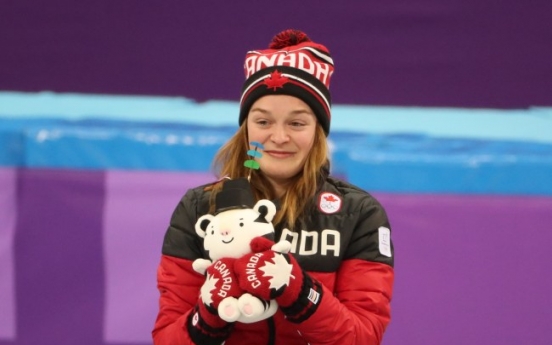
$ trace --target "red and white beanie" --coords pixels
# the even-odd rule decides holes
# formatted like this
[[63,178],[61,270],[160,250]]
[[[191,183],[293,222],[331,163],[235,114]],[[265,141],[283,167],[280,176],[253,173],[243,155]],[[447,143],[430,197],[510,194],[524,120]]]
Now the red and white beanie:
[[331,110],[331,99],[329,90],[330,80],[334,70],[333,61],[327,48],[320,44],[312,42],[303,31],[289,29],[281,32],[275,36],[267,49],[263,50],[256,50],[247,52],[244,67],[246,79],[242,91],[240,106],[239,125],[244,122],[253,103],[261,97],[268,95],[291,95],[299,98],[309,105],[328,136],[330,130]]

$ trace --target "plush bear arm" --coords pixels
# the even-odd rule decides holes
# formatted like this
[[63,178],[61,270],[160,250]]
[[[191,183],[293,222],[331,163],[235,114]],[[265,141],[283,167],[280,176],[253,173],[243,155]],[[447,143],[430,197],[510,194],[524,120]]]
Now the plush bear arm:
[[205,274],[205,273],[207,269],[212,263],[210,260],[204,259],[196,259],[192,264],[193,270],[201,274]]
[[289,252],[291,248],[291,244],[289,241],[285,240],[282,240],[272,246],[271,248],[273,251],[285,254],[289,253]]

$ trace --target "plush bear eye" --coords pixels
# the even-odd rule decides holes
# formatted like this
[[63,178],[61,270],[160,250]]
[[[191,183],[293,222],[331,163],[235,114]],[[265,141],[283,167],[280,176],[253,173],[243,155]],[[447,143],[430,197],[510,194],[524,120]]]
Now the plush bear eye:
[[239,224],[240,227],[243,227],[244,225],[243,221],[242,223],[241,221]]
[[211,235],[214,235],[214,230],[212,230],[211,233]]

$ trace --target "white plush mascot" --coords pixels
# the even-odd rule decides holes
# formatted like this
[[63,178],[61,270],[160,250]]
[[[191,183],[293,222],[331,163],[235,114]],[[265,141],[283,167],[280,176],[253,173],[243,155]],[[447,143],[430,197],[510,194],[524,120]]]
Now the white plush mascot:
[[[253,199],[248,180],[243,179],[224,181],[223,190],[216,195],[216,210],[215,215],[207,214],[200,217],[195,224],[196,233],[204,239],[204,248],[208,254],[210,260],[198,259],[193,262],[193,269],[200,274],[205,274],[207,268],[219,259],[228,258],[237,259],[251,252],[250,243],[255,237],[265,237],[274,240],[274,229],[272,221],[276,213],[276,206],[270,200],[264,199],[258,201],[252,207]],[[268,318],[275,314],[278,307],[275,300],[265,301],[259,299],[248,293],[245,293],[238,297],[224,297],[217,308],[220,318],[228,322],[234,322],[251,323]],[[288,253],[291,247],[289,241],[280,241],[272,246],[272,250],[283,253]],[[210,283],[203,285],[200,293],[203,301],[212,301]],[[224,273],[225,267],[216,267]],[[206,282],[213,278],[207,275]]]

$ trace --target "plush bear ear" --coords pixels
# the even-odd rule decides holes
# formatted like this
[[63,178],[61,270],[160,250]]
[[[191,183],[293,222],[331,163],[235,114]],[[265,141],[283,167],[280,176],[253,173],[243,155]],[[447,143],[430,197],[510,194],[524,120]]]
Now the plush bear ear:
[[274,217],[276,213],[276,207],[274,203],[267,199],[261,199],[255,204],[254,209],[256,211],[269,222],[271,222]]
[[208,226],[214,218],[214,216],[209,214],[207,214],[200,217],[195,224],[195,228],[196,232],[200,237],[205,238],[206,234],[206,230]]

